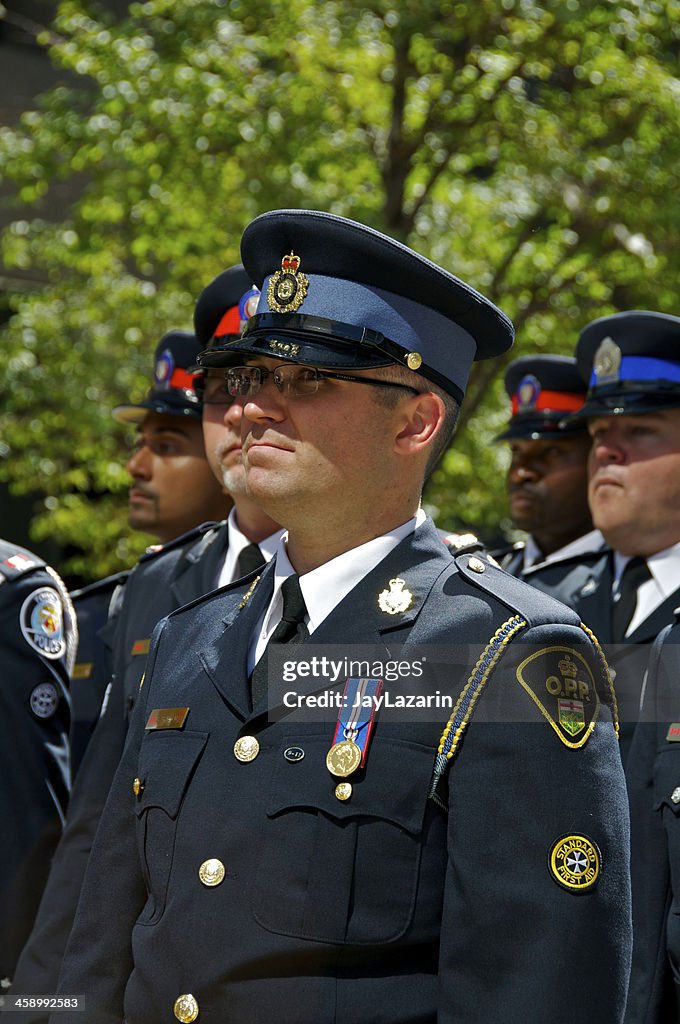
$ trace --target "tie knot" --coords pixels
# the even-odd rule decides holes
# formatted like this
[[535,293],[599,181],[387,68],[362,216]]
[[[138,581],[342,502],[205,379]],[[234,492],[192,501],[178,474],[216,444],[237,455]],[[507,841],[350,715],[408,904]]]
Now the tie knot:
[[254,543],[252,543],[243,548],[238,558],[238,575],[241,576],[247,575],[259,568],[265,563],[265,559],[258,545]]
[[645,558],[641,556],[633,556],[626,564],[621,575],[619,589],[634,586],[637,588],[643,582],[652,576]]
[[306,615],[307,611],[298,576],[299,575],[293,574],[284,581],[281,589],[283,604],[282,621],[293,623],[299,623],[303,621]]

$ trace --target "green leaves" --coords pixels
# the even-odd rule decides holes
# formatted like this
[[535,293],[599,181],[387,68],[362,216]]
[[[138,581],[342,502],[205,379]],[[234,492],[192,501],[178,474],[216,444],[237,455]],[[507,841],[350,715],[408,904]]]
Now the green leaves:
[[[35,519],[35,535],[54,533],[75,552],[70,567],[97,577],[131,558],[124,512],[126,434],[109,417],[112,406],[146,391],[154,345],[165,330],[190,325],[194,297],[217,272],[237,260],[241,230],[258,212],[282,206],[320,208],[356,218],[395,235],[483,290],[517,322],[516,355],[533,350],[572,352],[581,326],[596,316],[626,307],[678,311],[678,51],[680,15],[677,3],[480,0],[476,3],[346,2],[280,4],[271,0],[156,0],[132,5],[124,22],[107,23],[84,1],[62,2],[49,45],[51,58],[69,82],[38,99],[17,128],[0,132],[0,179],[12,183],[21,212],[0,239],[5,272],[18,274],[10,299],[13,314],[2,335],[0,436],[12,451],[0,463],[0,476],[19,491],[43,492],[50,505]],[[468,525],[496,535],[504,506],[504,450],[491,442],[507,415],[500,362],[475,366],[455,447],[437,472],[426,494],[443,526]]]

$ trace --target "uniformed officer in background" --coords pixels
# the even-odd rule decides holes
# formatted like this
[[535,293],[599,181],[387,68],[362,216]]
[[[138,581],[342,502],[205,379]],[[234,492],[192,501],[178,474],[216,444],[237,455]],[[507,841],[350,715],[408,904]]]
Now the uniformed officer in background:
[[[263,296],[241,339],[200,359],[212,368],[226,361],[227,387],[241,405],[247,492],[289,529],[273,564],[173,614],[157,627],[125,750],[96,838],[60,981],[60,992],[85,994],[88,1024],[263,1021],[397,1024],[507,1021],[552,1024],[621,1021],[630,944],[627,809],[606,666],[575,614],[475,555],[450,556],[418,502],[427,467],[449,441],[472,361],[497,355],[512,345],[512,325],[498,309],[463,282],[386,236],[343,218],[312,211],[279,211],[256,218],[242,237],[242,260]],[[366,644],[386,658],[397,648],[415,664],[423,644],[434,653],[423,684],[451,695],[454,711],[389,716],[367,710],[348,717],[341,701],[331,723],[305,721],[282,700],[268,640],[300,653]],[[467,670],[453,674],[446,653],[461,644],[473,648]],[[330,694],[326,679],[311,684],[301,669],[296,688],[305,697]],[[351,694],[377,694],[377,679],[348,679]],[[53,1021],[80,1024],[81,1013],[65,1010]]]
[[75,657],[77,634],[75,615],[64,585],[54,570],[36,555],[8,541],[0,540],[0,662],[2,669],[0,692],[0,721],[3,735],[0,745],[0,818],[4,826],[0,851],[0,992],[7,988],[37,910],[52,854],[58,841],[67,805],[70,783],[68,739],[69,715],[68,679]]
[[[116,407],[112,413],[116,420],[137,425],[135,449],[126,466],[132,480],[129,495],[128,523],[134,529],[148,533],[163,545],[207,521],[221,520],[228,510],[229,502],[206,459],[201,427],[201,402],[195,387],[198,374],[192,372],[199,347],[194,334],[175,329],[164,335],[155,349],[153,383],[145,398],[140,403]],[[71,593],[78,621],[79,641],[77,657],[72,676],[71,760],[74,778],[99,716],[105,689],[112,675],[111,646],[115,620],[122,598],[122,587],[129,573],[123,571]]]
[[[273,556],[280,533],[278,525],[246,495],[240,436],[241,406],[226,394],[223,372],[206,386],[195,365],[198,352],[210,345],[215,352],[237,336],[258,298],[242,266],[236,265],[218,275],[202,293],[196,306],[195,336],[182,333],[181,365],[185,374],[191,372],[191,396],[184,394],[187,377],[178,378],[182,393],[171,395],[173,412],[157,408],[169,397],[164,389],[138,405],[119,407],[114,414],[133,423],[143,417],[140,429],[145,439],[131,468],[136,476],[145,475],[132,486],[153,490],[156,517],[173,503],[176,516],[183,497],[196,509],[190,474],[198,472],[183,459],[164,455],[165,444],[172,441],[171,429],[201,431],[200,412],[204,418],[200,449],[206,453],[214,486],[223,494],[223,515],[229,511],[228,520],[204,525],[144,555],[129,576],[111,635],[112,678],[104,712],[98,722],[73,794],[64,836],[57,850],[36,925],[19,962],[13,991],[50,995],[56,988],[61,960],[72,923],[89,852],[108,790],[123,748],[129,716],[143,676],[152,631],[158,620],[174,609],[258,566]],[[48,1017],[47,1009],[22,1010],[16,1017],[23,1024],[39,1024]],[[152,510],[146,511],[144,520],[149,528]],[[206,518],[217,509],[206,508]],[[7,1024],[15,1018],[10,1012]]]
[[507,481],[510,515],[516,527],[527,532],[529,537],[498,558],[503,568],[548,593],[555,593],[568,574],[581,571],[599,557],[604,547],[603,535],[593,529],[587,496],[587,461],[591,443],[583,420],[574,423],[567,417],[581,408],[585,400],[586,387],[573,358],[559,355],[540,354],[521,357],[508,366],[505,376],[505,389],[511,401],[512,414],[507,427],[497,440],[507,441],[511,452]]
[[628,311],[601,318],[586,326],[579,339],[576,355],[580,372],[589,385],[586,403],[575,415],[587,421],[592,445],[589,469],[589,502],[595,527],[601,531],[609,548],[587,570],[575,589],[567,579],[558,596],[576,610],[607,648],[610,665],[614,668],[622,725],[621,752],[625,768],[630,740],[638,713],[649,644],[670,620],[680,599],[680,318],[655,312]]

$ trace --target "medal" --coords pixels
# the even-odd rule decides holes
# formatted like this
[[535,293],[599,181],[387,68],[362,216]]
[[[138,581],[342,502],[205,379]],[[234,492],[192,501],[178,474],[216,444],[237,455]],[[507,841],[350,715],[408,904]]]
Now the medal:
[[362,757],[361,748],[352,740],[346,739],[334,744],[328,752],[326,759],[327,768],[334,776],[344,778],[350,775],[361,765]]

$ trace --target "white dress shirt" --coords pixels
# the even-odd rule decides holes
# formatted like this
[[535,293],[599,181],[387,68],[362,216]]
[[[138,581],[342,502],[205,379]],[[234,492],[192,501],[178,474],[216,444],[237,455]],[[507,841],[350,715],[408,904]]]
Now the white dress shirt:
[[[652,576],[638,587],[636,608],[625,635],[631,634],[650,616],[652,612],[680,587],[680,542],[645,559]],[[617,601],[619,594],[619,587],[622,573],[631,556],[626,556],[614,551],[614,580],[612,588],[612,598]]]
[[[252,543],[239,529],[236,519],[235,507],[232,507],[227,520],[228,538],[228,544],[225,559],[219,574],[217,585],[218,588],[233,582],[237,577],[238,560],[243,550]],[[257,544],[266,562],[268,562],[274,557],[281,539],[285,531],[280,529]]]

